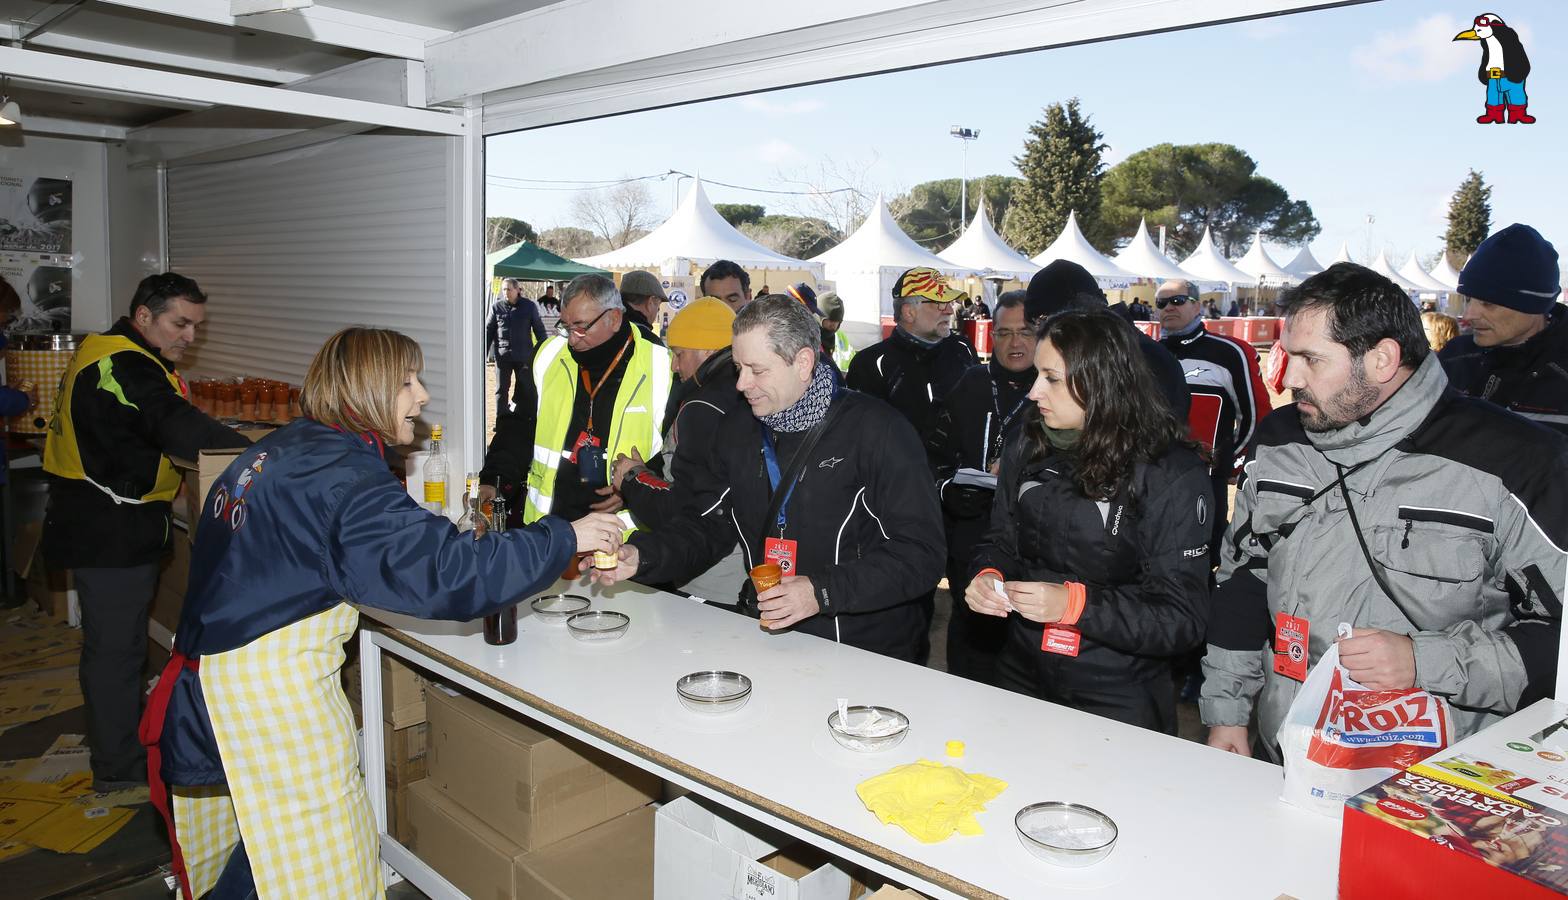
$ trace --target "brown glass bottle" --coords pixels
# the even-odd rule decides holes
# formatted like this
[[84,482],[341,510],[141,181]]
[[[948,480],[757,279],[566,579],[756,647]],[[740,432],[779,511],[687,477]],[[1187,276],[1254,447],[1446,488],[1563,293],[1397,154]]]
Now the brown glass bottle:
[[[483,621],[483,634],[487,644],[501,646],[512,644],[517,639],[517,605],[513,604],[494,614],[485,617]],[[506,526],[506,507],[504,499],[498,494],[491,502],[489,530],[504,534]]]

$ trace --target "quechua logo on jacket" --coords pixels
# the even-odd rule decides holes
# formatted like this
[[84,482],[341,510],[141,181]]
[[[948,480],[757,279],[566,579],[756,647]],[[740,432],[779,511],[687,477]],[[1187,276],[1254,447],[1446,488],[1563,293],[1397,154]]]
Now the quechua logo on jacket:
[[239,474],[232,489],[221,480],[213,487],[210,515],[216,520],[226,522],[232,531],[236,532],[242,528],[247,518],[246,505],[246,495],[261,476],[264,463],[268,456],[267,452],[263,451]]

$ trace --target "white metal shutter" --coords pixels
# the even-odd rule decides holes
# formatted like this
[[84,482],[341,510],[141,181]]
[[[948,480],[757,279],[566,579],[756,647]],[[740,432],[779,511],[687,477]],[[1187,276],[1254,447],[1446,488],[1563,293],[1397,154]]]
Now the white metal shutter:
[[167,173],[169,269],[194,278],[209,296],[207,323],[187,367],[191,373],[210,376],[243,374],[300,383],[315,352],[328,336],[347,325],[368,325],[395,329],[420,342],[426,363],[422,378],[432,398],[422,417],[427,423],[445,422],[451,411],[448,297],[453,256],[449,165],[457,144],[450,138],[395,135],[356,135],[302,149],[234,161],[175,168]]

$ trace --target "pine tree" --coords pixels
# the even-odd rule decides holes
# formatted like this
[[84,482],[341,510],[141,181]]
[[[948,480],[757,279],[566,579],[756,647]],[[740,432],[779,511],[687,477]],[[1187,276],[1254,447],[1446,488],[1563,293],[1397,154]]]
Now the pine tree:
[[1028,256],[1044,250],[1060,233],[1071,211],[1076,211],[1077,221],[1090,241],[1098,245],[1109,243],[1100,223],[1101,183],[1105,170],[1102,154],[1109,147],[1082,111],[1077,97],[1064,104],[1053,103],[1044,110],[1044,118],[1030,126],[1022,155],[1014,159],[1023,180],[1016,188],[1004,228],[1007,241]]
[[1468,175],[1455,192],[1450,202],[1448,214],[1448,227],[1443,237],[1450,262],[1456,269],[1462,267],[1466,259],[1490,233],[1490,197],[1492,188],[1484,182],[1482,174],[1472,169]]

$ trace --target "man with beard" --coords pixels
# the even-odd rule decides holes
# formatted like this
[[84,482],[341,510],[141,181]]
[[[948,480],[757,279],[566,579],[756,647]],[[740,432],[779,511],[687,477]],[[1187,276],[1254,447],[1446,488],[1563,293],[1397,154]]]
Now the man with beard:
[[1285,380],[1297,402],[1265,418],[1242,476],[1211,613],[1200,710],[1212,747],[1251,754],[1248,725],[1256,704],[1261,750],[1278,761],[1277,731],[1308,670],[1335,641],[1338,622],[1353,625],[1351,636],[1338,641],[1341,663],[1352,678],[1373,691],[1420,688],[1449,701],[1457,739],[1551,694],[1555,681],[1568,543],[1568,493],[1560,474],[1568,464],[1568,439],[1494,405],[1458,395],[1428,348],[1416,308],[1398,286],[1367,268],[1343,262],[1309,279],[1287,295],[1283,345],[1290,355]]

